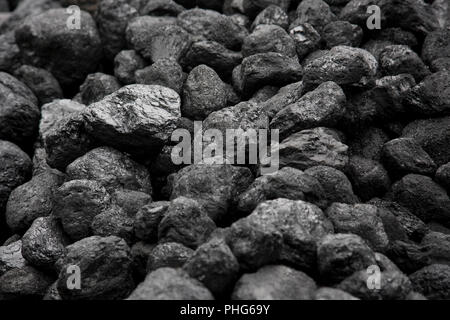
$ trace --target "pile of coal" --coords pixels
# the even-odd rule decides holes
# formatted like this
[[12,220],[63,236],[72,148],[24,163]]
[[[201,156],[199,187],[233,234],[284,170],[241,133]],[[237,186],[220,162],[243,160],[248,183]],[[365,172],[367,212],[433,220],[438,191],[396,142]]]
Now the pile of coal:
[[[450,299],[450,3],[440,0],[101,0],[0,0],[0,299],[45,299],[52,300],[99,299],[260,299],[373,300]],[[173,159],[179,140],[173,141],[174,131],[189,134],[191,138],[211,128],[222,134],[229,129],[279,130],[277,170],[265,175],[262,164],[201,161],[179,163]],[[379,5],[379,16],[366,10],[370,5]]]

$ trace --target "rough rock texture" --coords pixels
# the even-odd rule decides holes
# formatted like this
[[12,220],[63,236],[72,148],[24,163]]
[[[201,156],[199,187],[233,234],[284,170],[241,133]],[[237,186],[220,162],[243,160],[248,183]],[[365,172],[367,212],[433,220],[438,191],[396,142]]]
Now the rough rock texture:
[[146,267],[147,273],[161,268],[180,268],[190,259],[194,252],[195,251],[179,243],[171,242],[167,242],[159,244],[155,247],[153,249],[148,256]]
[[87,12],[81,11],[81,18],[80,29],[72,28],[67,27],[70,15],[65,9],[52,9],[38,15],[35,15],[25,21],[16,31],[16,40],[21,52],[24,61],[28,64],[45,69],[52,73],[62,86],[69,86],[79,84],[84,78],[87,75],[95,70],[101,58],[102,51],[101,40],[95,22]]
[[213,300],[214,298],[209,290],[204,287],[198,280],[192,278],[184,271],[180,269],[166,268],[161,268],[148,274],[146,278],[131,294],[128,298],[128,300]]
[[322,187],[321,183],[312,176],[308,175],[297,169],[286,167],[274,173],[261,176],[254,181],[246,191],[242,193],[239,197],[238,209],[244,212],[250,212],[257,207],[258,204],[264,201],[280,198],[284,198],[292,200],[304,200],[315,204],[321,207],[326,207],[326,203],[322,200],[326,197],[325,191]]
[[359,300],[359,299],[346,292],[339,289],[324,287],[317,289],[314,300]]
[[9,195],[14,189],[27,181],[31,176],[32,165],[31,160],[28,155],[21,150],[18,146],[8,141],[0,140],[0,212],[3,212],[7,203]]
[[220,43],[230,49],[238,48],[242,44],[243,40],[247,33],[245,29],[234,23],[232,19],[227,16],[223,15],[211,10],[199,9],[192,9],[183,12],[179,15],[177,21],[180,26],[192,34],[206,39]]
[[189,67],[193,68],[199,65],[204,64],[214,69],[220,76],[229,77],[232,73],[233,69],[240,64],[243,58],[241,52],[239,52],[228,49],[219,42],[204,40],[193,42],[188,50],[184,58],[183,63]]
[[106,74],[100,73],[95,73],[89,75],[84,82],[80,87],[80,91],[81,99],[83,104],[88,105],[97,102],[101,100],[106,96],[120,89],[121,86],[115,77]]
[[300,23],[308,23],[320,31],[325,27],[328,23],[337,19],[335,15],[332,12],[329,5],[325,2],[321,0],[303,0],[297,8],[296,13]]
[[66,172],[69,180],[94,180],[99,182],[108,190],[126,189],[144,192],[148,194],[152,194],[152,189],[148,170],[142,165],[134,161],[126,155],[114,149],[106,147],[102,147],[90,151],[70,164],[66,169]]
[[316,166],[310,168],[305,171],[306,174],[314,177],[318,180],[325,192],[324,193],[325,199],[330,203],[336,202],[341,203],[350,203],[348,204],[356,203],[359,201],[357,196],[354,193],[353,188],[351,183],[344,173],[336,169],[330,167],[324,166]]
[[98,0],[60,0],[61,4],[68,7],[72,5],[76,5],[80,7],[81,9],[90,13],[95,13],[97,9],[99,4],[102,1]]
[[434,220],[441,222],[448,225],[450,217],[450,199],[446,191],[430,178],[423,175],[409,174],[392,186],[394,199],[402,205],[409,209],[414,214],[424,221],[427,222]]
[[99,102],[92,105],[84,111],[83,115],[86,123],[87,129],[91,136],[105,144],[126,151],[130,150],[143,149],[139,152],[148,152],[162,145],[169,139],[172,132],[176,127],[176,122],[181,115],[180,108],[180,98],[176,92],[168,88],[155,85],[131,85],[122,88]]
[[336,233],[350,233],[358,235],[366,241],[374,251],[381,251],[385,250],[388,244],[388,237],[384,229],[383,223],[377,212],[378,210],[376,206],[361,204],[352,205],[335,203],[326,210],[326,215],[333,224]]
[[329,281],[330,283],[334,283],[344,279],[357,271],[365,269],[372,265],[376,265],[376,260],[374,252],[370,248],[363,239],[356,235],[350,234],[337,234],[325,236],[319,244],[317,252],[319,272],[324,281]]
[[[361,93],[357,93],[351,96],[347,109],[346,119],[350,125],[360,129],[375,122],[379,122],[394,121],[407,115],[408,109],[404,106],[403,99],[407,96],[408,92],[415,84],[414,78],[408,74],[402,74],[393,76],[385,76],[375,81],[375,86],[371,89]],[[398,133],[402,129],[397,129],[396,136]]]
[[381,53],[379,58],[380,66],[380,71],[385,75],[396,75],[404,73],[408,73],[412,75],[418,81],[422,80],[426,76],[430,74],[428,69],[418,55],[408,47],[403,45],[394,45],[385,47]]
[[324,82],[316,89],[306,94],[293,104],[287,106],[275,115],[270,125],[274,129],[279,129],[281,137],[286,137],[290,134],[306,129],[323,126],[333,126],[337,124],[344,115],[346,99],[345,95],[341,88],[334,82]]
[[403,130],[403,137],[411,138],[423,148],[431,157],[438,166],[442,165],[450,161],[450,153],[449,149],[444,147],[450,143],[450,117],[441,117],[443,118],[438,118],[419,120],[414,121],[408,124]]
[[272,84],[282,85],[287,84],[301,80],[303,72],[301,66],[296,58],[291,58],[282,54],[274,52],[270,52],[266,53],[260,53],[244,58],[241,65],[235,68],[234,73],[237,78],[234,82],[235,87],[246,96],[252,93],[259,87]]
[[450,253],[448,247],[450,239],[449,235],[438,232],[430,231],[422,240],[421,245],[426,247],[428,251],[430,259],[433,264],[443,264],[450,265]]
[[185,81],[186,77],[181,66],[177,62],[172,59],[158,59],[155,63],[148,67],[135,71],[133,79],[130,79],[130,83],[134,81],[139,84],[155,85],[159,85],[167,87],[174,90],[179,94],[181,94],[183,85]]
[[354,155],[358,155],[365,158],[370,159],[377,161],[380,161],[381,158],[383,145],[390,140],[386,132],[380,128],[374,127],[369,127],[364,130],[360,130],[356,136],[349,142],[350,153]]
[[382,164],[376,161],[357,156],[350,157],[348,166],[349,176],[355,187],[356,193],[363,200],[367,201],[374,197],[381,197],[388,191],[391,183],[388,173],[385,169]]
[[135,72],[140,69],[144,68],[146,64],[144,60],[136,51],[132,50],[123,50],[116,55],[114,59],[114,74],[117,79],[126,85],[135,83],[136,79],[135,76]]
[[182,116],[195,120],[203,120],[210,114],[227,106],[227,94],[225,85],[213,69],[205,65],[201,65],[194,68],[189,74],[184,85],[183,92]]
[[15,189],[10,195],[6,208],[5,216],[8,225],[11,230],[18,232],[24,232],[30,227],[34,220],[40,217],[48,216],[52,213],[54,204],[53,201],[56,189],[64,182],[65,176],[61,173],[55,170],[49,170],[35,176],[31,180]]
[[265,266],[255,273],[245,274],[239,279],[232,295],[232,299],[237,300],[312,300],[316,286],[315,281],[304,273],[282,265]]
[[22,256],[32,265],[38,267],[50,269],[54,268],[54,264],[59,258],[63,257],[66,252],[65,246],[68,244],[68,240],[64,233],[60,224],[54,217],[44,217],[36,219],[24,235],[22,239]]
[[350,0],[343,9],[340,14],[340,18],[365,27],[367,19],[371,15],[367,11],[367,5],[374,4],[378,5],[382,14],[381,17],[381,24],[387,24],[401,27],[407,30],[410,30],[416,34],[423,36],[439,27],[439,22],[429,4],[421,1],[410,0],[402,1],[398,0],[392,1],[387,1],[379,0],[375,1],[365,0]]
[[290,1],[288,0],[268,0],[270,1],[262,0],[245,0],[240,4],[238,3],[232,6],[237,8],[237,9],[250,17],[254,17],[255,16],[260,12],[267,7],[272,4],[279,6],[282,10],[287,11],[289,7]]
[[126,46],[125,31],[128,21],[138,16],[138,11],[125,0],[103,0],[99,2],[96,17],[96,21],[98,25],[104,52],[106,57],[111,60]]
[[414,173],[426,175],[435,173],[436,165],[430,156],[418,145],[411,139],[401,138],[387,142],[383,147],[383,162],[393,176],[398,176],[410,173]]
[[445,300],[449,299],[450,295],[450,267],[446,265],[434,264],[422,269],[410,275],[410,278],[414,288],[417,292],[421,293],[429,299],[434,300]]
[[262,25],[255,27],[252,33],[245,38],[242,47],[242,55],[245,57],[260,53],[273,52],[277,52],[289,57],[295,57],[297,53],[296,52],[295,42],[283,28],[275,25]]
[[23,257],[21,252],[22,248],[22,241],[18,240],[7,245],[0,246],[0,275],[2,275],[6,272],[12,269],[19,269],[27,265],[27,261]]
[[363,300],[404,300],[412,291],[412,286],[411,282],[405,274],[397,271],[384,271],[380,273],[380,290],[370,290],[367,284],[370,282],[370,274],[365,270],[357,272],[347,278],[338,285],[338,288],[347,292]]
[[153,201],[151,195],[143,192],[127,189],[120,190],[120,189],[112,193],[112,202],[118,206],[129,216],[134,217],[142,207]]
[[61,301],[62,299],[57,289],[57,283],[56,281],[48,287],[46,292],[42,300],[47,301]]
[[449,84],[450,80],[450,70],[443,70],[432,74],[424,78],[425,79],[409,91],[406,97],[406,104],[416,113],[423,116],[442,116],[450,114],[450,88]]
[[140,53],[144,58],[154,62],[158,61],[160,59],[173,59],[177,61],[185,54],[191,42],[190,34],[180,27],[172,23],[149,21],[143,20],[151,17],[139,17],[129,22],[126,32],[127,41],[133,49]]
[[73,180],[63,184],[55,193],[55,199],[53,211],[61,220],[65,232],[74,240],[80,240],[91,235],[91,224],[93,219],[110,205],[110,196],[102,185],[96,181],[84,180]]
[[179,5],[178,3],[172,0],[159,0],[155,1],[152,1],[148,3],[144,3],[143,7],[139,8],[140,15],[161,15],[176,16],[180,13],[185,10],[183,6]]
[[283,28],[283,29],[287,29],[289,22],[289,18],[285,11],[281,7],[277,5],[273,4],[268,6],[258,14],[258,15],[254,20],[251,27],[252,30],[259,25],[277,25]]
[[216,227],[214,222],[209,218],[207,213],[203,210],[197,201],[183,197],[179,197],[172,201],[158,227],[158,237],[161,242],[177,242],[194,249],[207,240],[210,234]]
[[333,232],[333,228],[330,222],[318,207],[300,200],[277,199],[261,203],[250,216],[237,221],[231,226],[230,233],[227,238],[229,246],[243,268],[251,270],[272,262],[281,261],[305,270],[310,270],[314,268],[316,261],[316,247],[319,240],[327,234]]
[[236,206],[237,201],[236,197],[249,186],[252,181],[252,176],[250,170],[246,168],[235,167],[230,165],[207,165],[199,164],[186,167],[178,172],[174,178],[172,193],[171,198],[185,197],[195,199],[200,206],[209,216],[212,220],[217,221],[225,219],[229,210]]
[[448,192],[450,191],[450,163],[447,163],[439,168],[436,173],[436,177],[435,178],[437,182],[447,189],[447,193]]
[[362,28],[356,25],[352,24],[347,21],[334,21],[326,25],[322,32],[322,35],[326,44],[328,48],[331,48],[340,45],[355,47],[357,47],[361,44],[363,36],[363,32]]
[[55,119],[54,123],[43,136],[43,140],[46,153],[46,162],[53,168],[63,171],[72,162],[86,153],[95,146],[95,142],[93,140],[87,133],[81,110],[81,111],[68,112],[69,114],[65,116],[66,111],[63,111],[59,120]]
[[149,244],[141,241],[136,243],[131,247],[132,265],[132,269],[134,280],[138,279],[138,281],[144,279],[147,274],[147,261],[149,256],[151,252],[155,246],[154,244]]
[[213,239],[197,248],[197,249],[187,261],[183,267],[183,268],[190,276],[199,280],[213,293],[215,297],[225,296],[230,291],[238,277],[239,273],[239,263],[228,246],[223,239]]
[[154,242],[157,241],[158,235],[158,226],[165,214],[171,202],[163,201],[154,202],[141,207],[136,214],[134,228],[136,237],[139,239],[150,242]]
[[4,22],[0,27],[1,32],[13,32],[29,17],[35,16],[40,14],[48,10],[57,8],[61,8],[61,6],[58,2],[51,0],[22,0],[20,1],[12,0],[11,5],[15,10],[8,16]]
[[20,59],[20,50],[16,43],[15,38],[14,32],[9,32],[0,35],[0,71],[11,72],[16,69],[19,65]]
[[345,85],[368,86],[373,80],[376,75],[378,66],[377,60],[368,52],[362,49],[345,46],[337,46],[328,51],[323,55],[306,64],[304,71],[304,81],[309,85],[315,86],[326,81],[333,81],[340,85]]
[[38,270],[30,266],[23,266],[25,267],[12,269],[0,276],[0,298],[3,300],[40,299],[45,295],[48,287],[52,284],[53,280],[52,278]]
[[278,91],[279,92],[261,104],[263,109],[271,119],[280,111],[286,107],[296,102],[300,99],[303,94],[304,89],[303,82],[301,81],[283,87]]
[[92,220],[91,226],[92,234],[95,235],[104,237],[111,236],[116,236],[122,238],[130,244],[134,243],[134,217],[128,214],[121,208],[117,206],[113,205],[95,216]]
[[324,165],[332,167],[339,170],[343,170],[348,165],[348,146],[342,143],[336,132],[328,128],[320,127],[312,129],[304,130],[296,133],[290,136],[281,142],[279,146],[280,163],[280,167],[290,166],[302,170],[319,165]]
[[428,34],[424,41],[422,51],[422,58],[427,64],[431,64],[436,63],[436,60],[446,59],[450,58],[449,51],[450,46],[449,37],[449,31],[445,29],[440,29],[435,31]]
[[[108,237],[104,237],[92,236],[74,243],[66,248],[67,254],[57,262],[60,270],[57,287],[60,294],[63,299],[77,300],[82,299],[122,299],[126,297],[131,290],[133,285],[131,278],[131,262],[130,249],[126,244],[124,240],[114,236]],[[72,273],[67,271],[70,266],[78,266],[80,272],[82,284],[80,289],[71,290],[67,288],[67,284],[71,279],[69,278]]]
[[73,114],[82,111],[86,106],[73,100],[65,99],[56,99],[51,102],[46,104],[41,107],[41,119],[39,125],[39,134],[41,139],[45,140],[46,135],[54,128],[58,126],[58,122]]
[[8,140],[21,146],[29,144],[31,139],[35,138],[37,134],[39,122],[39,110],[37,106],[38,100],[31,90],[24,84],[14,77],[4,72],[0,72],[0,139]]
[[420,242],[425,235],[429,230],[425,223],[416,216],[412,214],[409,210],[395,202],[385,200],[377,199],[375,198],[368,203],[376,206],[383,211],[383,209],[393,214],[409,238],[414,241]]
[[[203,130],[214,129],[219,130],[225,138],[224,143],[230,143],[237,146],[239,142],[249,145],[253,144],[257,141],[244,141],[240,140],[236,141],[227,141],[226,132],[228,129],[241,130],[245,133],[250,130],[269,129],[269,120],[267,115],[261,105],[256,102],[251,101],[247,102],[242,102],[234,106],[225,108],[221,110],[211,113],[203,122]],[[228,161],[233,160],[238,160],[233,163],[237,163],[239,159],[227,159]],[[244,158],[243,163],[247,163]],[[241,138],[238,134],[237,139]]]
[[289,28],[289,32],[295,43],[297,54],[299,59],[303,59],[309,54],[320,48],[322,43],[322,39],[320,35],[317,31],[311,24],[307,23],[293,23]]
[[15,76],[30,88],[39,100],[39,104],[41,105],[52,102],[54,100],[59,99],[63,97],[63,93],[58,81],[54,77],[51,73],[46,70],[27,65],[23,65],[15,71]]
[[390,260],[394,262],[399,269],[408,274],[415,272],[420,269],[431,264],[430,254],[427,247],[423,246],[410,242],[398,241],[394,241],[390,246],[389,250],[386,253],[389,257]]

